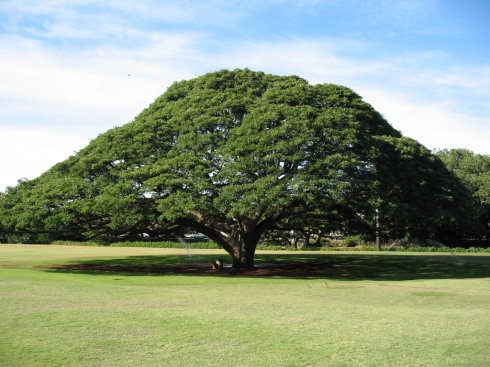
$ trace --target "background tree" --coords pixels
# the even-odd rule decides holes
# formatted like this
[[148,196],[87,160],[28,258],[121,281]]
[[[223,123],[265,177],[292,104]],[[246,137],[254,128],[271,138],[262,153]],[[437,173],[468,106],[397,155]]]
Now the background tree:
[[[309,229],[323,220],[331,223],[318,225],[318,229],[331,228],[333,224],[341,225],[343,231],[363,233],[373,237],[374,210],[381,208],[386,232],[411,232],[428,237],[457,217],[453,204],[459,200],[450,176],[433,181],[430,176],[442,174],[442,168],[426,150],[414,141],[406,140],[358,95],[348,88],[331,84],[311,85],[297,76],[278,76],[246,70],[224,70],[174,84],[131,123],[102,134],[74,156],[55,166],[37,179],[10,190],[0,205],[0,214],[9,216],[7,230],[46,233],[56,237],[97,238],[109,241],[116,238],[133,238],[142,232],[157,236],[181,228],[190,228],[209,237],[230,254],[236,269],[253,269],[255,249],[259,238],[272,229],[287,228],[288,224]],[[420,187],[425,187],[415,206],[412,201]],[[430,221],[428,229],[424,228],[424,220],[438,217],[436,222]],[[415,225],[420,210],[425,217]],[[432,189],[428,189],[432,182],[438,182]]]
[[445,166],[459,178],[471,194],[474,204],[474,219],[470,234],[471,235],[478,238],[489,238],[490,234],[490,156],[476,154],[468,150],[462,149],[453,149],[451,150],[441,150],[436,153],[439,158],[444,162]]
[[408,235],[422,240],[430,238],[436,239],[447,244],[456,244],[462,240],[468,232],[474,218],[470,195],[464,186],[444,165],[439,158],[435,156],[427,149],[413,139],[385,137],[378,137],[378,153],[376,165],[378,177],[376,183],[379,194],[378,203],[373,205],[378,207],[380,212],[380,221],[384,235],[393,238],[399,238]]

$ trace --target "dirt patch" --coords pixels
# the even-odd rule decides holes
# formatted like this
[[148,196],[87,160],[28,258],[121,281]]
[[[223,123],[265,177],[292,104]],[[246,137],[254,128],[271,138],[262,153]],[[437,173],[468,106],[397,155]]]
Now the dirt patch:
[[252,271],[238,271],[229,267],[225,267],[222,269],[214,269],[212,265],[208,263],[192,263],[180,266],[162,266],[158,265],[142,266],[125,266],[120,264],[80,263],[75,264],[53,265],[47,268],[54,271],[69,272],[96,273],[102,272],[113,273],[125,273],[168,274],[199,275],[206,275],[227,276],[232,275],[263,276],[270,277],[274,276],[289,277],[318,277],[326,274],[326,272],[330,265],[325,263],[305,263],[283,264],[257,264],[256,268]]

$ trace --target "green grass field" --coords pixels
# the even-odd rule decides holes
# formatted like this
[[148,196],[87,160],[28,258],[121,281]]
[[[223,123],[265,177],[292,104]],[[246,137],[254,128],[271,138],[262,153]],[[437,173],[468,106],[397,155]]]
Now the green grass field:
[[166,266],[198,262],[211,262],[218,257],[226,257],[221,250],[203,250],[57,246],[0,245],[0,366],[287,366],[490,366],[490,255],[415,254],[259,252],[256,262],[317,262],[326,268],[322,273],[311,276],[291,275],[287,276],[160,274],[154,271],[161,264]]

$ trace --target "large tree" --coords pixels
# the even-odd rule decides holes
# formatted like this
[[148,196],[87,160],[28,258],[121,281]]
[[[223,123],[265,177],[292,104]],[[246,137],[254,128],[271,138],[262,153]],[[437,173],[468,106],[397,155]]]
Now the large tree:
[[[402,204],[413,212],[424,209],[424,219],[436,214],[440,221],[423,234],[428,236],[435,234],[434,229],[459,218],[450,205],[457,201],[452,187],[439,181],[434,193],[447,195],[428,206],[429,198],[421,199],[411,208],[411,197],[404,188],[411,179],[409,192],[421,177],[430,185],[431,173],[443,171],[428,164],[430,153],[418,143],[404,138],[358,95],[348,88],[330,84],[311,85],[297,76],[276,76],[244,69],[211,73],[191,80],[175,83],[131,123],[108,131],[95,139],[84,149],[36,179],[8,192],[0,210],[11,215],[4,225],[12,231],[29,232],[43,231],[57,237],[100,238],[128,238],[144,232],[154,237],[179,228],[190,228],[209,237],[230,254],[235,268],[252,270],[255,250],[260,236],[274,228],[286,228],[288,223],[305,227],[322,220],[341,225],[345,229],[375,235],[375,211],[382,208],[385,224],[390,223],[388,216]],[[393,222],[400,232],[416,229],[414,213]]]

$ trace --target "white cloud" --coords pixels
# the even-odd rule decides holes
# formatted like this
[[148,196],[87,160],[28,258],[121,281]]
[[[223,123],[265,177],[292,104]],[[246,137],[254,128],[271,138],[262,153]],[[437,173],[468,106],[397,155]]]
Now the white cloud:
[[490,136],[490,117],[481,118],[452,111],[447,105],[434,103],[416,98],[416,95],[410,96],[383,89],[367,88],[363,92],[364,99],[371,103],[395,128],[401,131],[403,135],[417,140],[430,149],[441,149],[464,148],[480,154],[490,154],[490,146],[487,141]]
[[[240,20],[244,13],[244,9],[250,9],[251,5],[236,1],[209,0],[205,1],[187,0],[168,0],[164,1],[152,0],[139,1],[135,0],[108,0],[104,1],[84,0],[59,0],[55,1],[45,0],[5,0],[0,3],[0,13],[4,13],[6,19],[14,21],[4,23],[4,27],[14,32],[21,33],[32,37],[53,40],[63,40],[63,46],[70,42],[88,40],[95,43],[113,44],[119,42],[143,42],[144,34],[153,33],[156,28],[169,30],[172,26],[184,24],[189,29],[196,29],[203,26],[222,27],[232,26]],[[25,20],[29,21],[29,26],[25,27]]]
[[7,186],[16,186],[17,180],[25,178],[32,179],[38,176],[55,164],[75,153],[78,150],[84,147],[90,141],[86,137],[75,134],[71,134],[43,128],[37,129],[7,128],[0,126],[0,165],[1,169],[0,180],[0,191],[4,191]]
[[179,68],[179,62],[188,63],[192,60],[190,46],[194,39],[194,35],[166,36],[153,37],[150,47],[137,50],[123,50],[115,48],[96,49],[70,54],[66,54],[45,48],[37,42],[16,39],[1,43],[0,47],[5,51],[0,61],[0,98],[8,99],[8,103],[0,103],[0,124],[19,124],[14,115],[25,116],[20,123],[34,126],[46,123],[53,126],[78,125],[80,129],[110,127],[128,122],[159,95],[173,81],[189,77],[185,67]]

